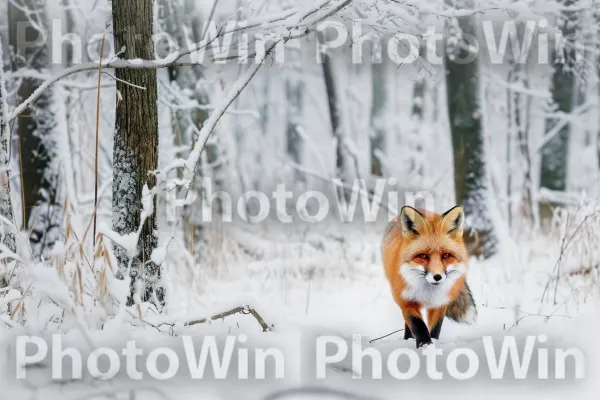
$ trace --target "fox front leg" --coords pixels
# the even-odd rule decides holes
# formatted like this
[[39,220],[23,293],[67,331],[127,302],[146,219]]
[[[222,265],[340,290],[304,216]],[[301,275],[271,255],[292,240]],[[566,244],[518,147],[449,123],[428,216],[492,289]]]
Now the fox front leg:
[[408,323],[405,323],[404,334],[404,340],[409,340],[407,339],[413,338],[413,336],[409,326],[408,327]]
[[441,308],[429,309],[428,312],[428,324],[431,329],[431,333],[430,334],[431,338],[435,339],[439,339],[441,331],[443,321],[446,314],[447,307],[439,307]]
[[[432,343],[430,334],[426,324],[423,320],[419,309],[411,308],[403,311],[405,322],[413,336],[415,337],[416,341],[416,347],[419,348],[426,344],[430,344]],[[406,339],[406,332],[405,337]]]

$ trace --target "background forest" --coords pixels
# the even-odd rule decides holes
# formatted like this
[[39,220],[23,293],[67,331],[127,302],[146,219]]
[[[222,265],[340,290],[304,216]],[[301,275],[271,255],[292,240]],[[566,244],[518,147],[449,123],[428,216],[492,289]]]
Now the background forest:
[[[600,4],[591,0],[302,0],[10,0],[0,3],[0,273],[0,335],[5,347],[18,332],[71,334],[74,345],[139,338],[149,333],[156,342],[179,334],[240,333],[282,340],[292,331],[310,336],[325,331],[375,338],[404,326],[383,277],[378,245],[385,225],[403,204],[426,206],[440,213],[459,203],[466,211],[466,238],[473,258],[469,277],[481,315],[475,328],[455,326],[448,330],[447,343],[474,343],[483,335],[552,331],[567,342],[585,343],[598,322],[600,239],[600,117],[599,54]],[[150,390],[114,383],[108,395],[81,383],[18,385],[6,378],[14,393],[40,396],[72,393],[73,398],[106,398]],[[272,204],[267,216],[258,220],[257,192],[271,196],[282,184],[292,193],[283,211]],[[317,224],[308,221],[318,212],[317,201],[305,201],[303,212],[296,205],[306,191],[322,192],[333,207]],[[205,387],[214,398],[237,398],[239,388]],[[335,205],[358,204],[353,218],[343,218]],[[597,383],[586,380],[582,394],[597,393]],[[381,213],[368,221],[366,205],[380,207]],[[250,392],[261,398],[274,388],[265,386]],[[419,56],[408,63],[395,62],[410,57],[409,43]],[[419,43],[397,40],[398,33],[417,38]],[[392,388],[380,388],[382,398],[394,398]],[[281,222],[284,210],[293,215],[292,223]],[[168,388],[155,398],[176,398]],[[399,333],[380,343],[395,346]],[[346,389],[343,367],[336,383]],[[427,46],[433,31],[442,37]]]

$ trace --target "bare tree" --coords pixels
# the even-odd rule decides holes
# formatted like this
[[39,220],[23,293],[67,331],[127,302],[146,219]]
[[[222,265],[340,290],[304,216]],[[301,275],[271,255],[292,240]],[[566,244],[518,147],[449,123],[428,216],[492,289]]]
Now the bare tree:
[[374,62],[372,68],[372,82],[373,98],[371,112],[371,134],[370,138],[371,150],[371,174],[379,177],[383,176],[383,167],[381,158],[383,154],[386,144],[386,138],[388,133],[386,129],[387,105],[388,101],[387,96],[387,89],[388,81],[386,77],[387,68],[384,60],[379,60],[379,62]]
[[413,103],[411,111],[411,122],[410,145],[412,155],[410,173],[415,175],[420,181],[424,176],[423,147],[422,132],[421,127],[423,126],[425,109],[425,99],[427,92],[426,75],[419,75],[415,81],[413,89]]
[[[57,125],[56,101],[63,101],[54,97],[53,89],[43,92],[35,105],[31,105],[20,114],[17,123],[18,147],[22,170],[23,228],[31,231],[30,239],[35,256],[39,256],[59,238],[62,207],[58,198],[58,168],[53,164],[57,157],[57,145],[54,131]],[[12,64],[13,72],[28,68],[40,72],[46,69],[50,63],[49,50],[44,38],[47,25],[46,17],[45,0],[17,0],[9,2],[8,8],[9,20],[9,41],[13,51]],[[17,96],[17,103],[27,99],[37,90],[43,81],[35,78],[24,78],[18,83]]]
[[[558,118],[566,117],[572,111],[574,102],[574,93],[576,78],[574,71],[571,66],[575,60],[575,45],[572,41],[577,29],[577,13],[572,11],[563,11],[558,18],[557,25],[561,30],[566,41],[561,42],[563,49],[555,54],[557,62],[552,78],[552,91],[553,109],[557,115],[551,115],[546,121],[546,135],[553,135],[542,149],[540,180],[541,187],[556,191],[565,191],[567,187],[568,152],[571,126],[567,123],[556,132],[552,132],[559,122]],[[548,217],[551,213],[546,203],[541,209],[543,217]],[[565,10],[575,4],[575,0],[562,0]]]
[[[507,138],[507,158],[506,163],[507,167],[507,221],[510,228],[513,224],[513,219],[515,215],[524,217],[535,223],[538,217],[537,206],[534,202],[533,161],[530,143],[530,120],[531,98],[527,93],[522,93],[529,88],[529,80],[526,65],[518,60],[511,60],[511,65],[508,73],[507,104],[508,123]],[[518,172],[522,177],[522,186],[519,191],[520,196],[518,208],[513,201],[515,187],[513,180],[514,176]],[[522,169],[516,170],[517,158],[522,164]],[[518,28],[521,36],[524,29],[522,23]]]
[[[297,130],[302,129],[304,105],[304,88],[305,84],[302,74],[302,52],[299,41],[291,41],[286,47],[287,61],[285,71],[285,89],[287,104],[286,132],[287,154],[295,164],[301,164],[302,158],[302,140]],[[303,180],[305,175],[296,170],[295,180]]]
[[[491,187],[486,159],[482,123],[482,113],[480,103],[480,78],[478,61],[470,46],[462,38],[461,32],[467,37],[476,37],[475,16],[451,19],[450,34],[456,38],[455,46],[447,48],[445,63],[448,109],[454,154],[454,177],[457,203],[464,207],[466,216],[465,223],[465,241],[471,245],[472,252],[487,257],[494,255],[497,251],[498,240],[490,209]],[[473,8],[473,0],[458,1],[456,7]]]
[[[321,53],[323,73],[329,108],[329,114],[333,136],[336,142],[336,177],[346,184],[350,182],[353,178],[357,176],[358,168],[356,157],[351,151],[348,122],[348,107],[346,103],[346,98],[341,81],[345,72],[340,64],[346,61],[338,54],[330,54],[326,52]],[[347,187],[338,187],[338,194],[339,198],[349,199],[350,191]],[[321,32],[319,35],[320,39],[324,41],[325,33]]]
[[[118,100],[117,101],[113,153],[113,229],[122,236],[136,231],[143,222],[138,243],[138,254],[131,259],[124,249],[117,249],[120,275],[125,276],[128,272],[131,278],[131,295],[128,301],[131,305],[135,293],[139,294],[142,301],[150,301],[160,305],[164,300],[164,292],[160,282],[161,274],[160,267],[151,261],[151,255],[157,244],[155,213],[146,216],[145,222],[141,220],[144,198],[143,188],[147,184],[150,189],[156,184],[156,178],[148,173],[158,168],[158,127],[157,74],[155,69],[130,69],[122,68],[116,70]],[[153,30],[153,0],[113,0],[113,26],[116,49],[124,49],[124,58],[150,60],[155,58],[152,36]],[[155,206],[155,197],[150,200]]]

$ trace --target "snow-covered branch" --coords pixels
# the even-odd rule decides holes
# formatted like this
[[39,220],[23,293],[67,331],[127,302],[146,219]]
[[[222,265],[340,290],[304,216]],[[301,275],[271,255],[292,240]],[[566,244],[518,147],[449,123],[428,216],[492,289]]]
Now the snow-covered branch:
[[[352,2],[352,0],[339,0],[335,1],[320,1],[313,9],[305,10],[301,15],[297,22],[307,24],[305,28],[301,28],[296,25],[291,26],[280,33],[274,34],[264,39],[265,42],[271,42],[264,53],[260,55],[255,64],[250,67],[233,85],[228,94],[222,102],[220,106],[215,109],[208,120],[204,124],[201,129],[193,149],[185,163],[185,170],[183,182],[191,182],[203,150],[213,131],[219,121],[231,105],[249,83],[259,70],[264,62],[276,46],[295,38],[304,36],[310,32],[318,23],[335,14]],[[170,168],[158,172],[165,178],[173,166]],[[325,5],[332,5],[327,9]],[[322,13],[318,12],[325,9]]]
[[[161,59],[153,60],[126,60],[115,58],[107,60],[101,63],[94,62],[77,65],[66,69],[59,74],[49,79],[45,80],[31,96],[25,100],[9,114],[8,122],[12,121],[20,115],[46,91],[49,87],[66,78],[75,74],[102,69],[113,69],[117,68],[138,69],[159,69],[177,66],[195,64],[188,62],[182,62],[182,58],[186,57],[195,52],[201,51],[215,41],[238,32],[255,28],[260,28],[268,32],[275,29],[279,26],[278,22],[284,21],[299,12],[296,8],[291,9],[250,20],[242,21],[233,24],[229,24],[214,35],[209,35],[201,41],[192,45],[185,49],[181,49],[172,53]],[[333,0],[328,0],[327,3],[331,3]]]

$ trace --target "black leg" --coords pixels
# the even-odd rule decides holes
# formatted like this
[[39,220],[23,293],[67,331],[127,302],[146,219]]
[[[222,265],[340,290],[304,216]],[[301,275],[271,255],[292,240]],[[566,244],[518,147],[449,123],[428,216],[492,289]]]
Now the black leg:
[[439,339],[439,338],[441,331],[442,325],[444,318],[445,317],[441,317],[432,329],[431,332],[431,338],[435,339]]
[[413,338],[412,332],[411,331],[408,325],[408,324],[405,323],[404,334],[404,340],[409,340],[407,339]]
[[411,327],[411,330],[416,339],[416,344],[417,348],[419,348],[426,344],[430,344],[432,343],[428,328],[424,321],[420,318],[412,315],[409,319],[409,323]]

